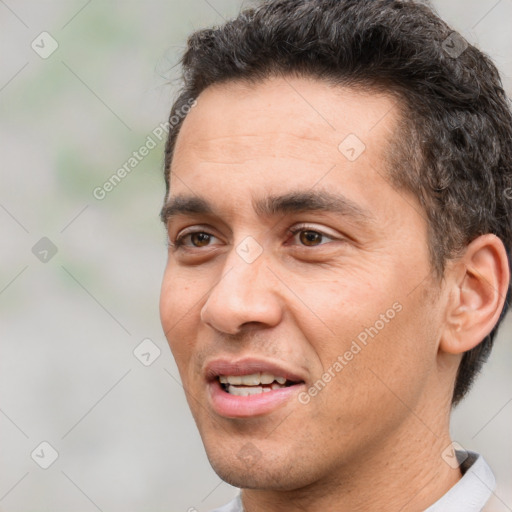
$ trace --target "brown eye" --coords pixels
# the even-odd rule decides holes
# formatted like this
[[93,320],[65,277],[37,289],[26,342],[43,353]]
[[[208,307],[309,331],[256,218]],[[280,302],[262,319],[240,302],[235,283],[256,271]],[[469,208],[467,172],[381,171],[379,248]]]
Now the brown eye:
[[307,230],[304,230],[300,232],[299,238],[302,244],[309,246],[314,246],[320,244],[322,240],[323,235],[319,232]]
[[198,233],[194,233],[190,234],[190,240],[195,247],[203,247],[208,245],[210,241],[211,237],[209,234],[202,232],[196,232]]

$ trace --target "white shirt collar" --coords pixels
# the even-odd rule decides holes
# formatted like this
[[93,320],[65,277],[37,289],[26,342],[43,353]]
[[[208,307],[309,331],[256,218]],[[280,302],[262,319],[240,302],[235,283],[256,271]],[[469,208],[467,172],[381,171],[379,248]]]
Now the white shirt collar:
[[461,464],[461,469],[464,473],[462,478],[441,498],[424,512],[480,512],[490,498],[495,488],[496,484],[495,478],[490,468],[482,456],[472,452],[456,452],[458,459],[465,459]]

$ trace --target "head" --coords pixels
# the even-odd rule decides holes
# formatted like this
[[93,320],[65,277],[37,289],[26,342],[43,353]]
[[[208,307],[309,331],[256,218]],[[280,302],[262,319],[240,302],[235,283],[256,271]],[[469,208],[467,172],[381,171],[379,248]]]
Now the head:
[[[250,472],[254,487],[274,485],[287,489],[306,484],[340,464],[350,465],[412,432],[419,440],[418,415],[431,423],[443,411],[439,429],[447,427],[449,408],[463,398],[490,351],[509,296],[509,253],[511,246],[512,118],[496,69],[489,59],[457,35],[426,6],[406,1],[276,0],[244,12],[221,27],[192,34],[184,58],[184,87],[173,107],[171,116],[195,99],[198,104],[170,130],[166,148],[165,173],[167,188],[163,219],[168,224],[170,247],[161,300],[162,321],[211,463],[223,478],[243,487],[249,483],[234,476]],[[237,365],[254,373],[266,365],[287,376],[289,385],[269,407],[222,406],[218,375],[237,375]]]

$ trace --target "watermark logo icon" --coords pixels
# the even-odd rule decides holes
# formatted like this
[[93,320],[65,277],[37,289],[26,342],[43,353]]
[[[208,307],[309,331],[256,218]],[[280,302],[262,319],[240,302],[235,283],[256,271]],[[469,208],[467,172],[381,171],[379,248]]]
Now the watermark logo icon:
[[47,441],[43,441],[32,451],[31,456],[35,463],[43,469],[48,469],[57,459],[59,455],[56,449]]
[[248,443],[244,444],[238,453],[237,458],[243,462],[247,467],[251,467],[260,459],[262,454],[260,450],[252,443],[248,442]]
[[246,263],[251,264],[262,254],[263,250],[262,246],[251,236],[247,236],[236,248],[237,253]]
[[442,459],[453,469],[457,468],[468,458],[468,454],[466,450],[457,442],[454,441],[444,449],[441,455]]
[[48,237],[42,237],[32,248],[32,252],[42,263],[46,263],[50,261],[55,255],[58,251],[57,247]]
[[134,349],[133,353],[136,358],[146,367],[152,365],[161,354],[160,348],[150,339],[146,338]]
[[442,43],[442,47],[447,54],[452,58],[458,58],[468,47],[468,43],[460,34],[456,32],[452,32]]
[[34,39],[31,44],[32,49],[42,58],[45,59],[49,58],[57,49],[59,44],[48,32],[44,31]]
[[362,140],[354,134],[350,134],[338,145],[338,149],[349,161],[353,162],[365,151],[366,147]]

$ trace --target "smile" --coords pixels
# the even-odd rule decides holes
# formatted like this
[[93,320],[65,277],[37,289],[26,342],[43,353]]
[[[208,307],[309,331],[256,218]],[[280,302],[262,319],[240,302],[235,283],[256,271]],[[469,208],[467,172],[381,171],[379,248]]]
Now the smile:
[[249,375],[223,376],[219,376],[219,381],[223,389],[229,394],[239,396],[248,396],[270,392],[277,389],[281,389],[293,385],[293,382],[289,381],[284,377],[275,376],[268,373],[254,373]]
[[208,397],[211,406],[216,413],[226,418],[246,418],[268,414],[285,405],[293,396],[298,394],[305,385],[304,379],[297,373],[289,371],[271,363],[253,360],[246,360],[241,362],[216,361],[207,366],[206,373]]

